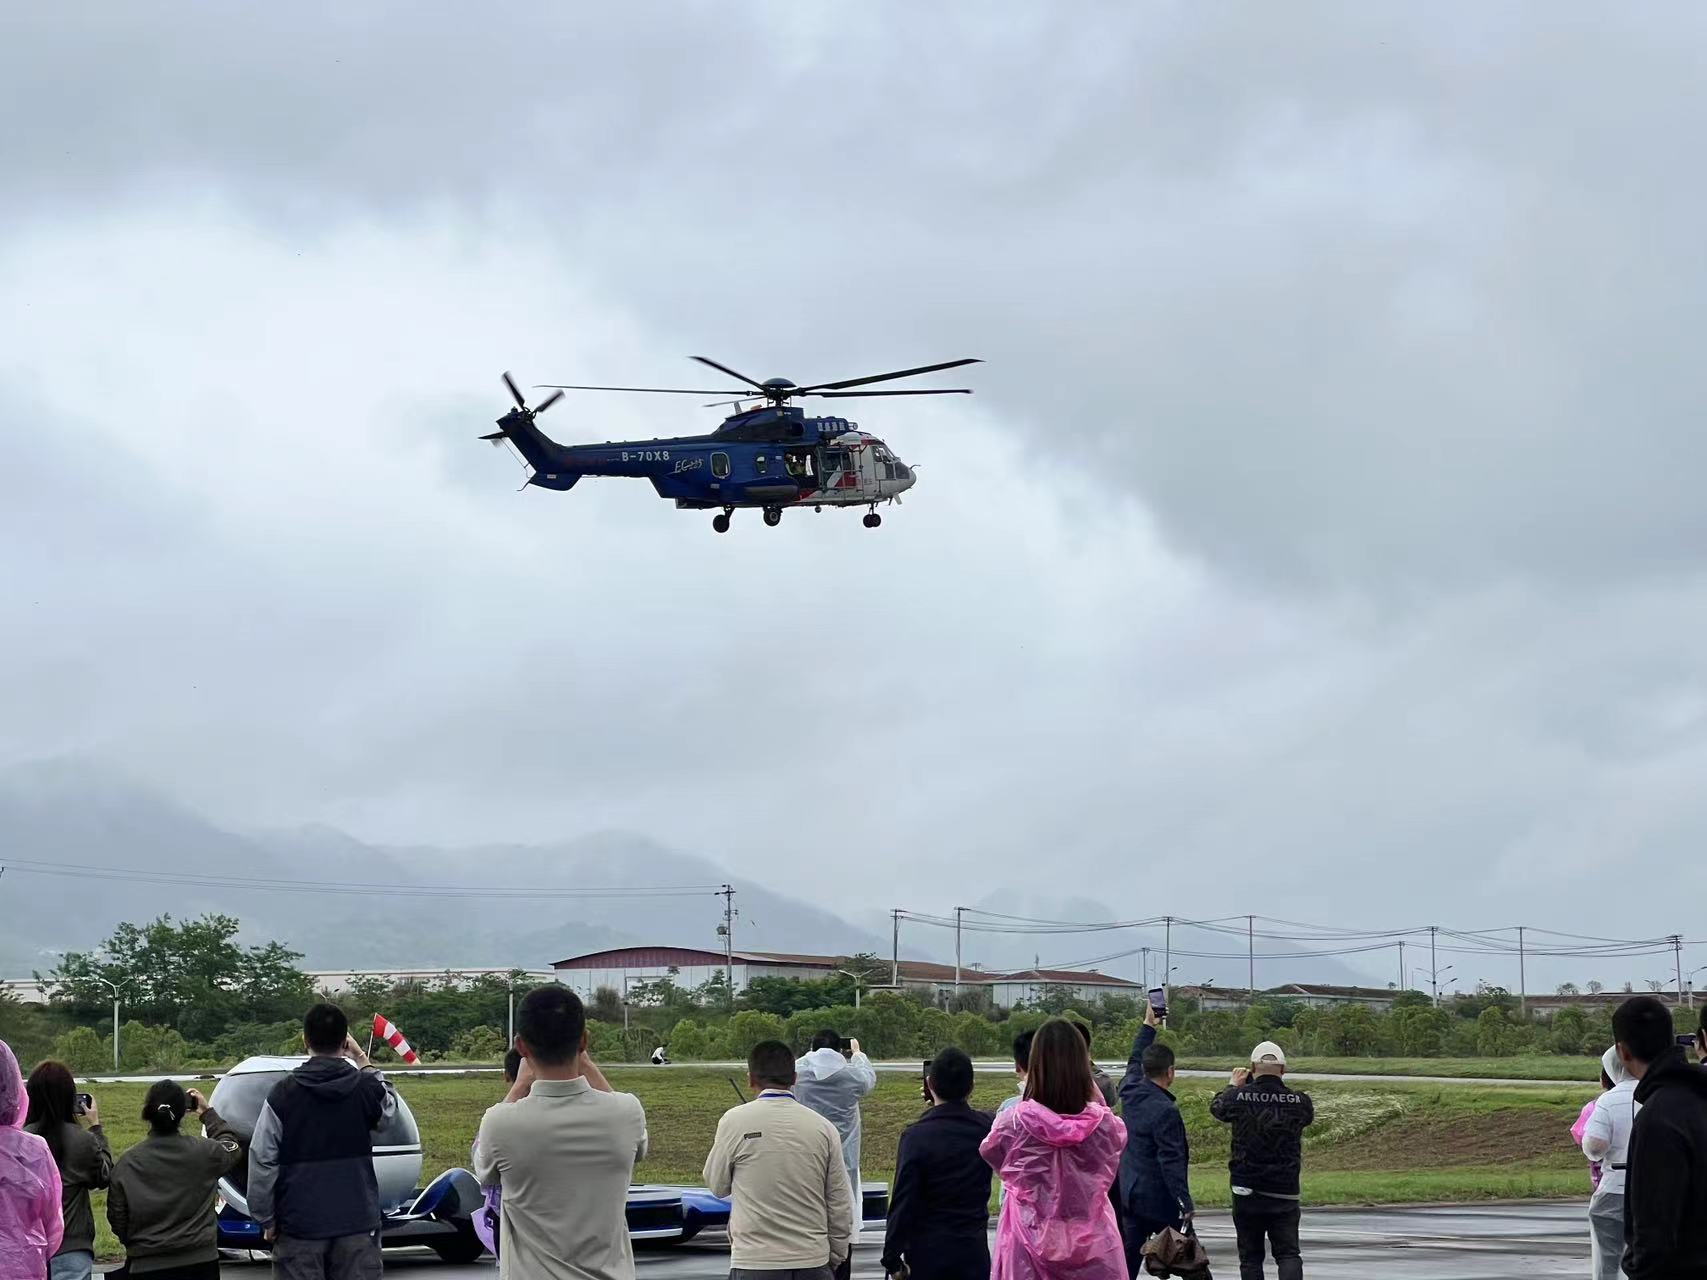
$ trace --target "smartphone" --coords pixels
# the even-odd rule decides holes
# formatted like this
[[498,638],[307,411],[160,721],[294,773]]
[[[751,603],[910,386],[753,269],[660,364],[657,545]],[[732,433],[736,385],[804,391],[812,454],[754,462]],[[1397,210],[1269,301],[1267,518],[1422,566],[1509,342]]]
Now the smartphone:
[[1159,986],[1150,988],[1147,994],[1149,1003],[1159,1021],[1165,1021],[1167,1017],[1167,1004],[1165,988]]
[[921,1095],[927,1103],[932,1100],[929,1088],[929,1077],[931,1060],[922,1060],[921,1081]]
[[1687,1050],[1692,1048],[1696,1045],[1697,1037],[1691,1034],[1676,1035],[1675,1041],[1678,1046]]
[[76,1115],[81,1116],[86,1115],[94,1103],[91,1093],[81,1092],[75,1095],[76,1101]]

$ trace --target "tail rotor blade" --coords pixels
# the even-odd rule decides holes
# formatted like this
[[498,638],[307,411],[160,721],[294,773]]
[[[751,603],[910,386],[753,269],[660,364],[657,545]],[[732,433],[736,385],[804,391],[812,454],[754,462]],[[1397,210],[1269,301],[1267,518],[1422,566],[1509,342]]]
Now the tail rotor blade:
[[525,411],[528,407],[524,398],[509,372],[505,371],[502,375],[503,380],[518,407]]
[[533,411],[536,415],[544,412],[560,400],[565,397],[566,392],[560,389],[555,391],[536,406]]

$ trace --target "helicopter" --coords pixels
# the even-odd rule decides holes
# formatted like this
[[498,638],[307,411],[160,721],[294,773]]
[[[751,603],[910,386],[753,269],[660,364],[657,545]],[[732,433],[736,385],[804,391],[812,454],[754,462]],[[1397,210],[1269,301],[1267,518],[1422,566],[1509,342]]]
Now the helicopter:
[[[647,478],[659,496],[674,501],[677,509],[714,510],[713,530],[728,533],[736,509],[759,508],[766,526],[780,525],[785,507],[867,507],[863,524],[874,529],[883,523],[877,506],[895,502],[916,483],[917,475],[878,438],[860,429],[858,423],[839,416],[808,417],[801,407],[788,403],[798,397],[852,398],[971,393],[969,388],[855,390],[873,384],[980,363],[970,358],[802,387],[783,377],[760,382],[702,355],[692,359],[747,385],[733,390],[541,384],[552,393],[531,408],[509,372],[501,376],[516,406],[496,422],[500,430],[479,437],[500,448],[510,442],[530,468],[529,485],[566,492],[587,475]],[[563,446],[541,433],[535,419],[572,391],[599,391],[734,397],[707,403],[706,408],[734,407],[718,428],[708,434]]]

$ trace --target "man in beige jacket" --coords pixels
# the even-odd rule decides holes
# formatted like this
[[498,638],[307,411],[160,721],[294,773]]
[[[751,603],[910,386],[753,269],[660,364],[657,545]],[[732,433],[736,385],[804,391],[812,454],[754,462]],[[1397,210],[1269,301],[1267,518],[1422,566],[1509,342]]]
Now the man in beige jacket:
[[827,1120],[798,1103],[794,1097],[795,1067],[792,1052],[781,1042],[767,1041],[755,1047],[749,1057],[749,1079],[758,1097],[724,1114],[704,1169],[704,1180],[713,1194],[733,1200],[730,1224],[731,1280],[827,1280],[848,1256],[854,1231],[854,1210],[839,1134]]

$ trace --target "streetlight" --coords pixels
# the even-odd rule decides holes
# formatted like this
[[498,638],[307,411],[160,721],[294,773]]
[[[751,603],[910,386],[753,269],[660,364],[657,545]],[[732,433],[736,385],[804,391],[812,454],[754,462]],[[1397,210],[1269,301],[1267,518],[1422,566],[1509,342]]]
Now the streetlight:
[[1688,973],[1685,978],[1686,992],[1688,1002],[1687,1007],[1693,1008],[1694,982],[1695,976],[1707,970],[1707,965],[1703,965]]
[[844,969],[834,969],[831,973],[849,977],[855,984],[855,999],[854,1008],[859,1009],[861,1002],[861,992],[863,979],[860,975]]
[[126,979],[116,984],[109,979],[91,974],[94,980],[105,986],[111,991],[113,1003],[113,1068],[116,1075],[120,1070],[120,1037],[119,1028],[120,1006],[120,992],[130,984],[131,979]]

